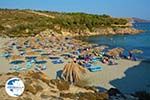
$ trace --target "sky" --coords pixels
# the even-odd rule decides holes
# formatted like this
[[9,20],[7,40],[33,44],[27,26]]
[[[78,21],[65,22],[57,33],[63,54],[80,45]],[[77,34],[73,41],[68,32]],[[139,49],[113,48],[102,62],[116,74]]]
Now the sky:
[[114,17],[136,17],[150,20],[150,0],[0,0],[0,8],[7,8],[16,9],[14,8],[23,9],[27,9],[44,10],[54,11],[65,12],[82,12],[94,14],[106,14],[110,15]]

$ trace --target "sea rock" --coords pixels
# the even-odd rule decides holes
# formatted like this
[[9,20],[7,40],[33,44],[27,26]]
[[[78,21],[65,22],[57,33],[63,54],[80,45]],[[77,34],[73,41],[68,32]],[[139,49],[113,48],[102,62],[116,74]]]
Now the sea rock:
[[126,94],[121,93],[118,89],[112,88],[109,90],[108,89],[109,99],[112,100],[138,100],[138,98],[133,96],[129,94],[128,95]]
[[115,31],[116,34],[136,34],[141,32],[143,31],[132,28],[117,28]]
[[117,96],[117,94],[122,94],[119,90],[115,88],[112,88],[108,90],[109,97],[110,96]]

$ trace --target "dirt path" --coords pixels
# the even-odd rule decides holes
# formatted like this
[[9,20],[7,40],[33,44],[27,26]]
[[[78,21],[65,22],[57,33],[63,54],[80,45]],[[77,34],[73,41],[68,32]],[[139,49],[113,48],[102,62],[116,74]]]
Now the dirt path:
[[48,17],[51,18],[55,18],[55,16],[49,15],[44,13],[33,11],[27,11],[27,12],[36,14],[42,16]]

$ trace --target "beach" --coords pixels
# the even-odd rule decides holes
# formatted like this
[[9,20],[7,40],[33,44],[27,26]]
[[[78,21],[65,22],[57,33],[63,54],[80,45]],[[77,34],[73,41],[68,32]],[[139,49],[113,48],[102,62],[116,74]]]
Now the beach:
[[[128,69],[133,68],[139,65],[140,65],[141,61],[134,61],[123,59],[119,59],[115,61],[119,64],[115,65],[108,65],[101,62],[99,62],[95,65],[101,66],[103,70],[94,72],[87,71],[86,76],[84,76],[84,79],[86,79],[88,83],[87,84],[91,86],[94,86],[102,88],[108,90],[111,88],[116,88],[111,82],[111,81],[121,79],[125,77],[126,77],[126,75],[125,73]],[[59,57],[65,62],[61,64],[54,64],[52,63],[52,59],[48,59],[46,64],[47,68],[47,69],[43,71],[46,75],[47,75],[52,79],[56,79],[57,73],[59,70],[63,70],[64,66],[72,60],[66,60],[62,57]],[[1,64],[0,62],[1,69],[0,71],[1,75],[3,73],[13,72],[14,71],[9,69],[13,66],[9,63],[8,59],[3,58],[5,57],[0,57]],[[8,41],[11,39],[0,39],[1,44],[2,43],[6,42],[6,40]],[[142,64],[142,67],[146,66],[149,66],[149,63],[144,63],[144,66]],[[143,83],[142,85],[144,86],[148,84],[148,83]],[[34,70],[34,65],[33,67],[29,70]],[[138,87],[139,86],[135,87],[138,88]],[[149,82],[149,80],[147,81]]]

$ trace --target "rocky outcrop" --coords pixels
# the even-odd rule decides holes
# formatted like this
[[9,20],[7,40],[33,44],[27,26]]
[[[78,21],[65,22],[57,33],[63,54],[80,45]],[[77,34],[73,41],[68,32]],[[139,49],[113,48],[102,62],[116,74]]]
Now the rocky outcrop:
[[[96,87],[92,87],[88,86],[84,87],[80,87],[73,85],[71,85],[67,82],[63,80],[50,79],[48,76],[41,72],[38,72],[31,71],[27,72],[20,72],[22,73],[15,72],[3,74],[0,75],[0,92],[1,90],[0,96],[0,100],[149,100],[150,96],[150,94],[145,92],[138,92],[134,94],[125,94],[121,93],[118,89],[112,88],[110,90],[103,92],[99,92],[99,89],[96,89]],[[5,84],[8,79],[16,76],[20,78],[24,82],[25,86],[25,90],[23,94],[17,98],[11,97],[5,92]]]
[[[0,96],[0,100],[76,100],[74,99],[83,100],[108,100],[108,94],[106,93],[100,93],[88,88],[89,89],[79,87],[72,85],[71,85],[67,82],[63,80],[50,79],[49,77],[44,74],[45,73],[39,72],[30,71],[28,72],[22,72],[20,73],[16,72],[4,74],[3,73],[0,77],[1,82],[0,83],[0,92],[1,90]],[[25,85],[25,89],[24,93],[20,96],[16,98],[8,96],[6,92],[5,91],[5,84],[8,79],[16,76],[20,78],[24,83]]]
[[93,31],[92,32],[87,29],[83,31],[79,31],[75,32],[67,30],[62,30],[62,35],[67,36],[85,36],[100,35],[117,35],[122,34],[120,35],[133,34],[137,34],[143,32],[142,30],[138,30],[134,28],[113,28],[107,27],[109,28],[101,28],[93,29]]
[[118,34],[124,34],[122,35],[127,34],[135,34],[143,32],[142,30],[138,30],[133,28],[119,28],[115,30],[115,33]]
[[109,96],[109,100],[138,100],[140,99],[130,94],[125,94],[121,93],[118,89],[114,88],[111,88],[111,89],[107,91],[107,92]]

